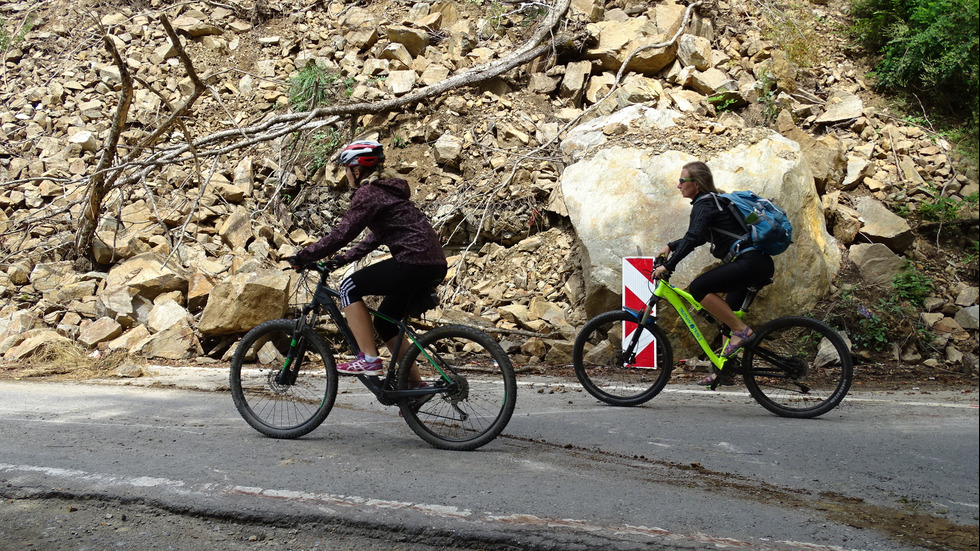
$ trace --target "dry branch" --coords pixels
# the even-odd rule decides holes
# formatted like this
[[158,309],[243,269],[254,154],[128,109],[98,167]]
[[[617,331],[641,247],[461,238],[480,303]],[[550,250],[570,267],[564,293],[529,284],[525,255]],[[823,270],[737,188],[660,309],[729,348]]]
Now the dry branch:
[[539,24],[529,40],[502,59],[471,68],[434,85],[427,86],[407,95],[384,101],[323,107],[309,111],[277,115],[257,124],[214,133],[195,139],[183,128],[184,143],[149,151],[189,113],[195,101],[207,91],[212,77],[200,78],[167,18],[161,15],[160,20],[194,86],[194,92],[176,109],[166,103],[172,114],[150,136],[143,140],[125,158],[117,160],[118,143],[126,122],[133,95],[133,79],[107,33],[103,28],[104,41],[122,77],[123,84],[107,146],[97,167],[88,180],[87,204],[75,240],[76,254],[80,257],[91,255],[93,237],[102,213],[102,203],[110,189],[125,188],[144,181],[153,172],[164,166],[193,161],[199,167],[201,158],[212,158],[325,124],[332,124],[344,117],[387,112],[430,100],[457,88],[476,85],[501,75],[554,49],[552,38],[569,7],[571,0],[558,0],[549,13]]
[[119,139],[126,122],[133,95],[133,81],[126,65],[116,48],[112,38],[103,30],[103,36],[106,47],[120,71],[122,84],[119,101],[102,156],[90,181],[86,197],[86,204],[83,210],[75,242],[75,249],[78,254],[89,254],[92,248],[92,240],[102,214],[102,202],[108,192],[112,187],[119,172],[111,167],[117,155]]

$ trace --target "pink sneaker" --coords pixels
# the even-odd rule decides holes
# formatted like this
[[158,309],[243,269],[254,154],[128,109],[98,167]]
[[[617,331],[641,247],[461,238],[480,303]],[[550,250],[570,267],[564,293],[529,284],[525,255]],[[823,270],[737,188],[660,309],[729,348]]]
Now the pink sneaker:
[[356,359],[354,361],[337,365],[336,369],[338,373],[356,375],[367,375],[378,374],[383,371],[383,362],[380,357],[370,361],[365,360],[364,354],[359,352]]

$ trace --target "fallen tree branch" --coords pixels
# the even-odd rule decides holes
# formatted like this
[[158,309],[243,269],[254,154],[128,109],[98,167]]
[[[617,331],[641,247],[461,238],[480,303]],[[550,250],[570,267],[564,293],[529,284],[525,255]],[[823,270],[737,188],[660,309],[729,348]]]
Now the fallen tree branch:
[[75,252],[78,257],[86,256],[91,253],[94,235],[102,213],[102,202],[108,192],[112,187],[120,172],[112,167],[117,155],[120,136],[125,126],[133,95],[133,81],[126,64],[122,59],[113,41],[104,28],[102,28],[105,46],[119,69],[122,86],[120,91],[118,104],[103,152],[87,190],[85,203],[75,240]]

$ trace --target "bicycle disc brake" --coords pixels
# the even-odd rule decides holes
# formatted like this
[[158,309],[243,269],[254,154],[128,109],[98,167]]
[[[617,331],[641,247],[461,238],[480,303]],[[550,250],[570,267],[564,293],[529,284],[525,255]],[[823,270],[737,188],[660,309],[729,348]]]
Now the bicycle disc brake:
[[279,371],[270,370],[267,376],[269,389],[275,394],[283,394],[287,393],[290,387],[295,381],[295,375],[290,373],[289,370],[277,370]]

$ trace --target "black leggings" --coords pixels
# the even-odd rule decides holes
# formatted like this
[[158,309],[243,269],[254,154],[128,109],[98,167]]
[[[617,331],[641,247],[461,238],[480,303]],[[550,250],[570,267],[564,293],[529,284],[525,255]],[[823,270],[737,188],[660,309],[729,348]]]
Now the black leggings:
[[757,250],[752,250],[739,255],[734,261],[722,265],[708,271],[694,279],[689,286],[689,291],[696,300],[700,302],[709,293],[726,293],[725,301],[734,310],[739,309],[747,294],[747,287],[766,285],[774,275],[774,265],[771,257]]
[[[399,263],[393,257],[357,270],[341,283],[341,306],[345,307],[354,302],[360,301],[367,295],[384,297],[377,311],[390,318],[399,320],[403,318],[408,308],[410,300],[418,294],[432,290],[442,282],[447,272],[447,267],[443,265],[418,265]],[[386,342],[397,335],[397,326],[376,316],[374,320],[374,326],[379,336]]]

